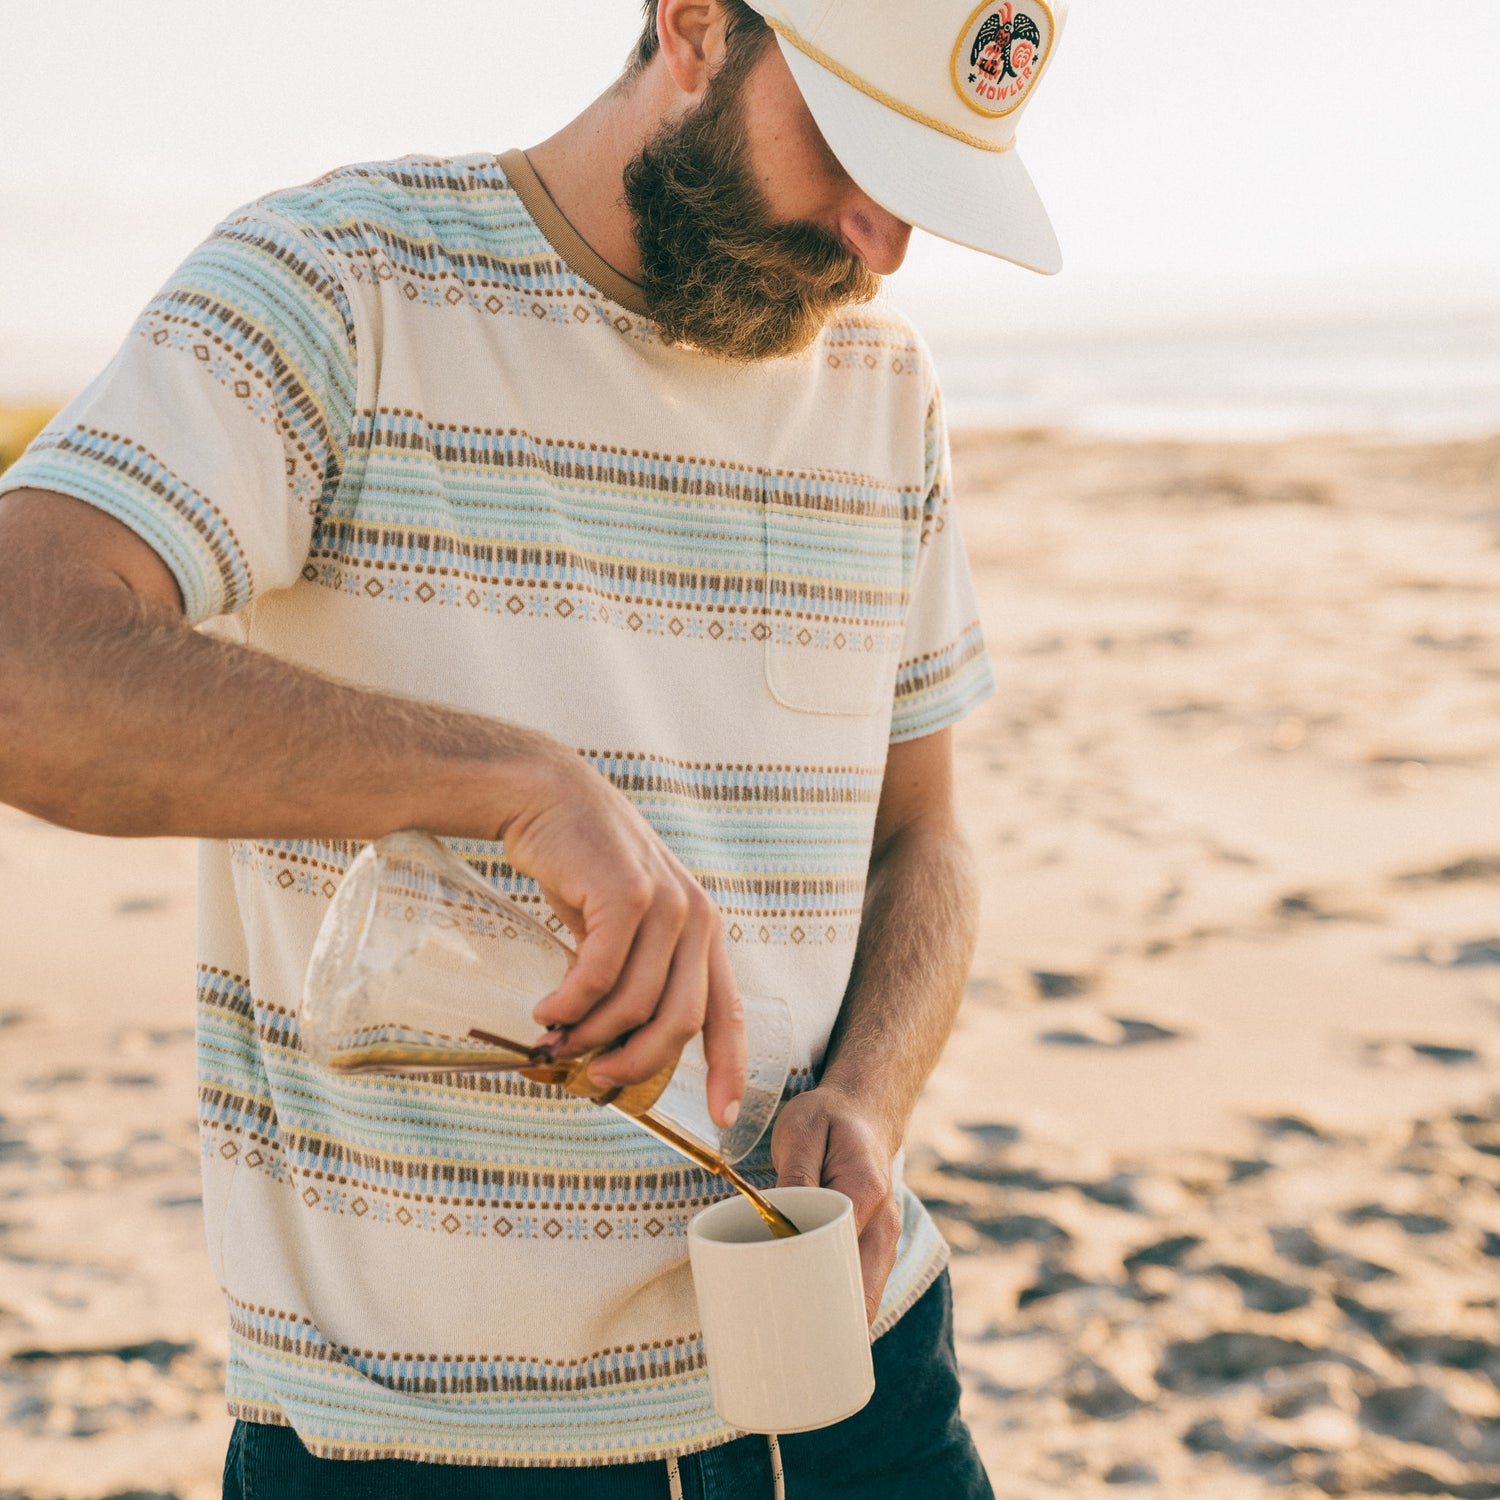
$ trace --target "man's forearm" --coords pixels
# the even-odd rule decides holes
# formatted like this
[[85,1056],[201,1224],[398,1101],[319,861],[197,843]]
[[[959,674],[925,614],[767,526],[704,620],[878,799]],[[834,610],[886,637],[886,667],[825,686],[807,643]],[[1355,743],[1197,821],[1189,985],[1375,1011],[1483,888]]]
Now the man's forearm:
[[254,650],[194,633],[168,608],[81,574],[67,597],[9,598],[0,616],[0,800],[69,827],[100,834],[371,838],[400,827],[420,826],[453,836],[496,838],[509,810],[525,803],[524,780],[564,748],[534,731],[332,681]]
[[622,1041],[607,1064],[614,1084],[640,1083],[675,1061],[691,1036],[704,1036],[711,1116],[727,1125],[744,1088],[743,1032],[720,915],[707,893],[626,796],[571,747],[525,727],[344,684],[241,646],[198,635],[184,623],[179,588],[161,557],[118,521],[72,497],[38,489],[0,494],[0,800],[73,828],[106,834],[367,840],[403,827],[504,843],[511,865],[532,879],[575,941],[575,961],[533,1018],[542,1026],[565,1028],[577,1052]]
[[919,821],[896,833],[870,869],[861,932],[846,996],[831,1039],[822,1082],[856,1097],[878,1119],[892,1153],[900,1146],[919,1094],[947,1040],[960,1002],[975,947],[978,894],[972,859],[960,834],[950,825],[932,826]]

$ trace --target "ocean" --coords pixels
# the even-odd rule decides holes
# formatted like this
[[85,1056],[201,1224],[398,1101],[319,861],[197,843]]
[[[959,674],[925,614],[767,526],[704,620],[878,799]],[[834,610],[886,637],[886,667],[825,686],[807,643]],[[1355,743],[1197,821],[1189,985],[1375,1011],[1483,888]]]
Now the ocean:
[[[1304,317],[1235,326],[1156,327],[1145,331],[1002,328],[971,324],[958,334],[949,302],[926,315],[914,308],[913,317],[934,351],[953,429],[1052,428],[1103,437],[1270,440],[1314,433],[1417,440],[1471,437],[1500,432],[1500,309],[1467,315],[1416,316],[1406,311],[1387,321],[1313,321]],[[88,381],[112,353],[113,333],[61,329],[49,339],[32,330],[5,329],[0,318],[0,402],[59,401]]]
[[954,429],[1042,427],[1104,437],[1267,440],[1314,434],[1421,440],[1472,437],[1500,432],[1500,310],[1471,315],[1323,324],[1310,322],[1085,334],[1036,332],[1019,338],[970,329],[958,337],[938,324],[921,324],[934,353]]

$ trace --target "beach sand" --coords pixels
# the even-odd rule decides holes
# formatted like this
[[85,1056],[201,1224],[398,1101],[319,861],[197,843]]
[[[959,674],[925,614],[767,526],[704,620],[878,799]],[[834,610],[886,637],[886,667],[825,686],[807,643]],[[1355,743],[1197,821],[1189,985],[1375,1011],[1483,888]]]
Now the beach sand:
[[[1107,443],[1032,431],[956,439],[961,511],[1001,691],[960,726],[961,798],[985,888],[979,955],[955,1037],[918,1110],[908,1170],[950,1237],[967,1411],[999,1497],[1425,1495],[1500,1497],[1500,598],[1500,442],[1400,447],[1327,438],[1271,445]],[[224,1443],[222,1313],[202,1245],[192,1079],[192,846],[181,842],[114,843],[71,834],[0,809],[4,976],[0,997],[0,1497],[216,1496]]]

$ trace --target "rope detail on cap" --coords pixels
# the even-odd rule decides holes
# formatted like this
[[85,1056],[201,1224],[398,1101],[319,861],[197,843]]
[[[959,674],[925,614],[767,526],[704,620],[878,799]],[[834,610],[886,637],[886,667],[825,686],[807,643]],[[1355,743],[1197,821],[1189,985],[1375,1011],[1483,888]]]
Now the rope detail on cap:
[[998,143],[951,125],[940,119],[906,104],[850,70],[784,23],[770,16],[764,16],[767,25],[779,36],[820,66],[879,103],[920,124],[978,149],[998,153],[1010,151],[1015,145],[1014,136],[1003,142]]

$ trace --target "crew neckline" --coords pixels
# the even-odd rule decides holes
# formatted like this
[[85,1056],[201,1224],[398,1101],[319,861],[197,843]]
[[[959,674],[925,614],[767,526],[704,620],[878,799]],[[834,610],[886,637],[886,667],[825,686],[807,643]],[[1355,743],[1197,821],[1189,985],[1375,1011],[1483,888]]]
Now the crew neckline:
[[582,237],[562,212],[542,182],[523,150],[515,147],[500,154],[497,159],[509,183],[545,237],[572,271],[606,296],[641,316],[650,316],[643,287],[610,266]]

